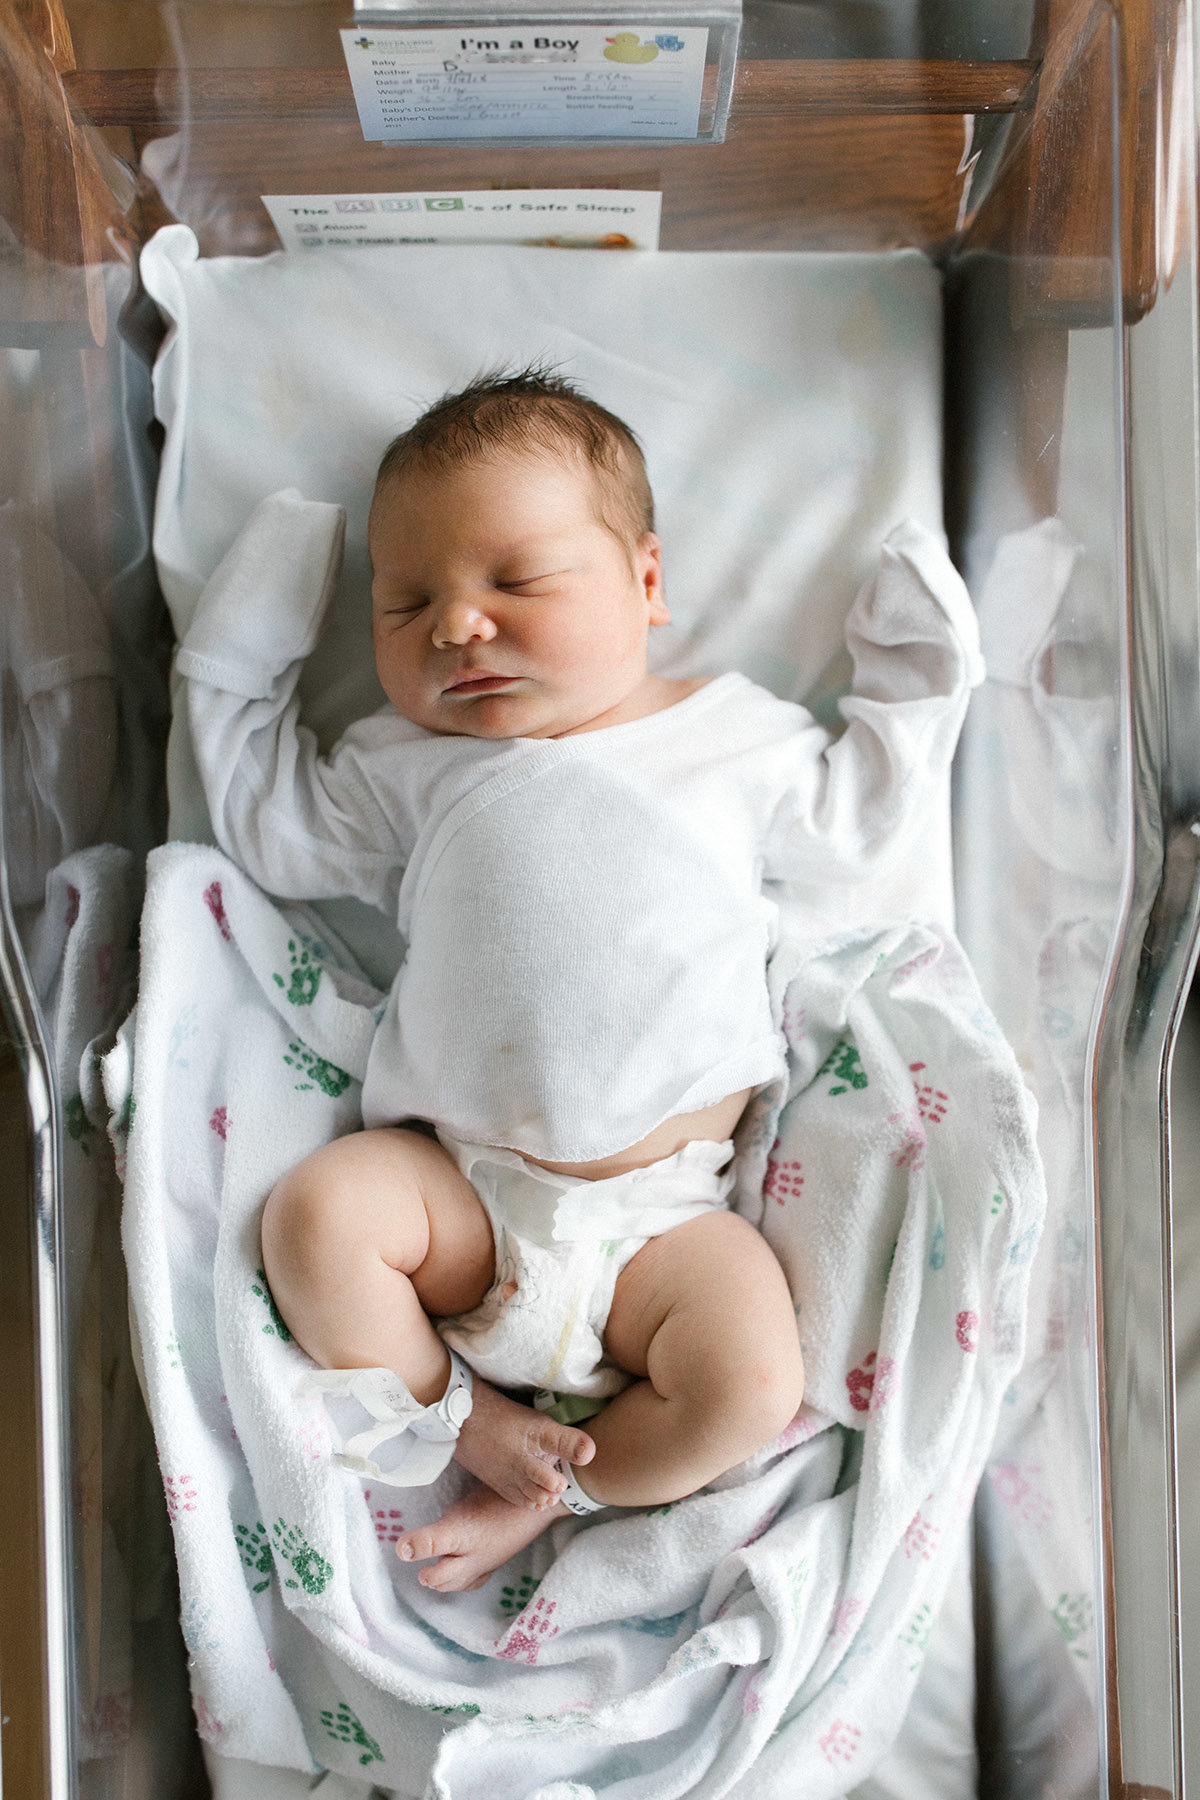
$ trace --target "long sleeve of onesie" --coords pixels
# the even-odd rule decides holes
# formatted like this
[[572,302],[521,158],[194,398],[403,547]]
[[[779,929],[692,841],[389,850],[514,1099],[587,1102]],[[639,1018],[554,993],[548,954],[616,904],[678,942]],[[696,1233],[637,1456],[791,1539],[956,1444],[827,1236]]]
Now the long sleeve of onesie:
[[928,797],[930,783],[947,772],[962,726],[970,692],[985,676],[975,614],[963,582],[936,537],[911,520],[891,533],[883,547],[879,570],[861,591],[847,619],[846,633],[855,668],[852,693],[840,703],[847,730],[832,742],[815,722],[797,734],[791,747],[795,778],[787,784],[770,823],[763,872],[769,880],[852,883],[870,875],[906,842],[909,827]]
[[313,649],[339,573],[345,519],[340,506],[304,501],[294,489],[264,499],[208,583],[177,657],[177,668],[187,679],[193,742],[218,843],[255,878],[278,895],[311,898],[351,894],[385,907],[413,837],[405,819],[381,807],[364,772],[364,755],[379,727],[370,719],[346,732],[329,758],[320,757],[314,735],[298,722],[296,686],[304,659]]

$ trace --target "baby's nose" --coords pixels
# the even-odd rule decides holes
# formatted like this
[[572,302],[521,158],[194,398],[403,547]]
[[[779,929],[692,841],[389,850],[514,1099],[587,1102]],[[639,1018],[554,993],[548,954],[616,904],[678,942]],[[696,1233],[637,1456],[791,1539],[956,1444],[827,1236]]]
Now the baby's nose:
[[487,612],[476,600],[457,596],[444,599],[436,609],[433,630],[433,641],[436,648],[462,645],[475,639],[487,641],[496,636],[496,625]]

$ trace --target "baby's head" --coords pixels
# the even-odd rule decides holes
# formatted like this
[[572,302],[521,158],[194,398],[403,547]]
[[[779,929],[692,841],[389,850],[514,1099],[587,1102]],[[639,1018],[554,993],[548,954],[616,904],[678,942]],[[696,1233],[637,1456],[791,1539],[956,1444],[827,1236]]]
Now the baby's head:
[[638,441],[624,423],[555,374],[530,370],[481,379],[435,404],[387,448],[380,466],[370,516],[376,658],[385,693],[403,715],[434,731],[494,738],[561,735],[618,716],[645,681],[648,631],[669,618],[663,598],[659,541],[653,532],[653,502]]

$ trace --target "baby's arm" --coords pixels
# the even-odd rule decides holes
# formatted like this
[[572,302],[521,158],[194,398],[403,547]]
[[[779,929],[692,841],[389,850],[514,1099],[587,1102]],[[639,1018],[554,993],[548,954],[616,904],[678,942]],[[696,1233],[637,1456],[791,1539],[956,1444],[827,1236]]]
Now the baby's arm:
[[305,501],[292,489],[263,500],[208,583],[177,657],[177,670],[186,677],[193,744],[217,840],[256,880],[277,894],[311,898],[352,893],[381,905],[405,849],[362,773],[361,727],[350,731],[328,759],[319,756],[314,735],[299,723],[295,691],[302,664],[316,642],[340,567],[344,522],[341,507]]
[[764,872],[769,879],[826,881],[862,880],[898,846],[929,795],[930,784],[949,770],[971,691],[984,677],[975,614],[963,583],[936,536],[910,520],[885,541],[879,573],[861,592],[847,619],[846,636],[855,663],[852,693],[840,703],[847,730],[835,740],[813,723],[796,737],[781,771],[785,789],[770,829]]

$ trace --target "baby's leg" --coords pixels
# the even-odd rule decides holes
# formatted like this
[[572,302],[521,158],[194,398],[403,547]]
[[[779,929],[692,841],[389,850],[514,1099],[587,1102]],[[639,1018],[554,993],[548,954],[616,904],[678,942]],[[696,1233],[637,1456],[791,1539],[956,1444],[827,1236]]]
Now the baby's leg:
[[606,1348],[623,1369],[643,1378],[621,1393],[588,1425],[597,1450],[582,1485],[591,1497],[618,1506],[666,1504],[693,1492],[775,1439],[795,1415],[803,1398],[803,1367],[792,1300],[782,1269],[761,1235],[737,1214],[714,1212],[675,1228],[645,1245],[620,1274],[605,1334]]
[[[619,1278],[605,1336],[609,1352],[630,1373],[643,1377],[587,1422],[597,1450],[580,1485],[597,1500],[621,1506],[648,1506],[674,1501],[705,1485],[778,1436],[795,1415],[803,1397],[803,1369],[792,1301],[781,1267],[759,1233],[737,1215],[713,1212],[654,1239],[633,1258]],[[492,1494],[471,1494],[432,1525],[404,1533],[396,1548],[403,1560],[438,1559],[418,1577],[424,1585],[444,1592],[476,1587],[554,1518],[569,1516],[561,1505],[538,1517],[506,1506]]]
[[[293,1337],[315,1362],[327,1368],[386,1367],[398,1374],[421,1405],[437,1402],[447,1387],[451,1360],[429,1317],[466,1311],[478,1303],[495,1276],[492,1226],[473,1189],[440,1145],[419,1132],[381,1128],[345,1136],[313,1153],[282,1179],[267,1201],[262,1223],[263,1264],[276,1303]],[[583,1432],[560,1426],[477,1381],[475,1406],[459,1437],[456,1458],[516,1505],[552,1506],[565,1482],[554,1461],[582,1462],[591,1455],[591,1441]]]
[[399,1374],[421,1404],[440,1399],[449,1375],[449,1356],[427,1315],[475,1306],[494,1278],[494,1246],[490,1224],[476,1194],[441,1147],[422,1134],[396,1128],[352,1133],[320,1148],[284,1176],[268,1198],[262,1221],[264,1265],[274,1298],[297,1343],[319,1364],[332,1368],[386,1366]]

